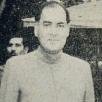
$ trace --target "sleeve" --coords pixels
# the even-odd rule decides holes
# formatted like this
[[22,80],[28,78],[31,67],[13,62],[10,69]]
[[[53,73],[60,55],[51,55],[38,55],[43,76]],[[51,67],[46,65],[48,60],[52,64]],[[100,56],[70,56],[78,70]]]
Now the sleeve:
[[16,71],[14,71],[13,67],[10,63],[9,61],[8,61],[5,67],[3,77],[1,82],[0,95],[0,102],[17,102],[18,92],[18,82],[16,74]]
[[86,72],[85,85],[86,85],[85,90],[85,95],[84,99],[85,101],[83,102],[95,102],[94,92],[94,88],[93,83],[91,70],[89,65],[88,64]]

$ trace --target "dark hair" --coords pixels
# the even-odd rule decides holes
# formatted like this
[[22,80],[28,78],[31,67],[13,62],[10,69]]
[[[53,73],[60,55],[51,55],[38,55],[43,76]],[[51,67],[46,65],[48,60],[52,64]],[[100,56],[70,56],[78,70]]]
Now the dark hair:
[[66,14],[66,20],[68,24],[70,22],[70,18],[68,10],[63,6],[65,5],[62,5],[59,3],[55,1],[49,1],[51,2],[46,2],[42,4],[40,10],[39,8],[39,13],[35,18],[36,21],[39,21],[42,13],[43,9],[47,7],[56,7],[54,6],[59,5],[61,7],[62,7]]

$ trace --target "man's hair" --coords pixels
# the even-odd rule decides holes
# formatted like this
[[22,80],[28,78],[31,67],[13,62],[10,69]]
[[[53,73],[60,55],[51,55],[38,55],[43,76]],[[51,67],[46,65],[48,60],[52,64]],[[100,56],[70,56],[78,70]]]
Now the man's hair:
[[46,2],[42,4],[40,9],[39,10],[39,14],[35,17],[36,21],[39,21],[40,20],[43,9],[47,7],[53,7],[51,8],[58,6],[62,7],[65,12],[66,16],[66,20],[68,24],[70,22],[70,18],[68,10],[63,6],[65,5],[62,5],[59,3],[55,1],[49,1],[51,2]]

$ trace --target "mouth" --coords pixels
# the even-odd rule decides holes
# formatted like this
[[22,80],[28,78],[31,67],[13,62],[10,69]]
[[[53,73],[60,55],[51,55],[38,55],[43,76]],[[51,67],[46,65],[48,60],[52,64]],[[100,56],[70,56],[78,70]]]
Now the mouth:
[[11,53],[11,56],[16,56],[16,54],[15,53]]
[[58,42],[60,40],[56,39],[48,39],[48,41],[54,42]]

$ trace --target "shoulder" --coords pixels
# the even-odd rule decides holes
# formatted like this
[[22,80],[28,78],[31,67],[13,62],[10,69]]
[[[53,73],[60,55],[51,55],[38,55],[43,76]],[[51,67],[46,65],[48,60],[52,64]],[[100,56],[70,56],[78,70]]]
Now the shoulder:
[[66,61],[69,61],[75,64],[81,64],[84,65],[82,64],[89,65],[89,63],[88,62],[77,57],[72,56],[64,53],[64,55],[63,53],[64,57],[68,60]]
[[36,53],[35,55],[36,51],[34,51],[27,54],[18,56],[11,57],[13,58],[8,59],[7,63],[13,63],[11,64],[15,63],[14,64],[20,63],[18,64],[22,63],[20,64],[27,62],[36,58]]
[[[73,74],[72,75],[76,76],[76,78],[82,79],[83,81],[91,78],[92,78],[91,68],[90,67],[89,63],[79,58],[74,57],[69,55],[65,55],[67,59],[67,65],[70,70]],[[85,80],[83,80],[83,79],[84,79]]]
[[73,56],[67,55],[69,54],[64,54],[65,57],[67,62],[69,63],[67,63],[69,67],[70,66],[72,68],[74,69],[72,70],[79,70],[80,72],[83,71],[84,72],[85,71],[89,71],[90,70],[90,66],[88,62],[79,58]]
[[26,69],[31,66],[31,63],[34,62],[35,64],[36,56],[36,52],[34,51],[25,55],[16,56],[9,59],[8,60],[6,64],[6,68],[16,71],[18,70],[22,70]]

